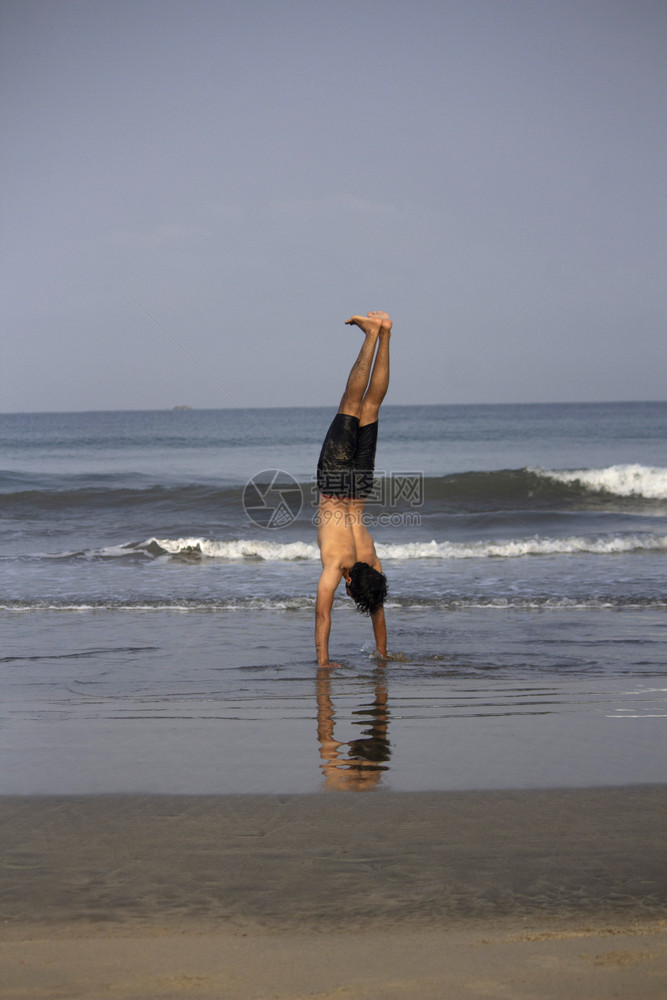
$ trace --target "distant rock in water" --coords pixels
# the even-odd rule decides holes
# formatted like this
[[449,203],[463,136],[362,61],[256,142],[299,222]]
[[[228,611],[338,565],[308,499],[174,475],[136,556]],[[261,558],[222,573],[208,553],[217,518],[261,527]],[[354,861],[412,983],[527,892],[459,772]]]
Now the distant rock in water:
[[180,404],[173,407],[171,408],[174,410],[190,410],[193,408],[189,405],[185,404]]

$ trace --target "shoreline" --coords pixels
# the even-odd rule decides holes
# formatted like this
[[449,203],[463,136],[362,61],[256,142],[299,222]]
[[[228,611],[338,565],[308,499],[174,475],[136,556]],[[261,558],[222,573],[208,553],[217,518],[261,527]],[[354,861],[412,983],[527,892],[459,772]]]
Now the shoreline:
[[269,996],[282,1000],[404,1000],[490,996],[526,1000],[610,999],[619,995],[648,1000],[667,996],[667,784],[616,788],[537,791],[204,796],[128,795],[0,797],[0,964],[4,971],[3,1000],[73,1000],[105,995],[117,1000],[265,1000]]
[[448,924],[480,918],[601,917],[617,913],[647,920],[667,915],[667,784],[614,788],[489,792],[337,793],[208,796],[156,795],[97,795],[0,798],[0,894],[4,924],[27,923],[158,921],[163,925],[192,917],[217,923],[337,927],[343,914],[348,926],[384,925],[396,921]]

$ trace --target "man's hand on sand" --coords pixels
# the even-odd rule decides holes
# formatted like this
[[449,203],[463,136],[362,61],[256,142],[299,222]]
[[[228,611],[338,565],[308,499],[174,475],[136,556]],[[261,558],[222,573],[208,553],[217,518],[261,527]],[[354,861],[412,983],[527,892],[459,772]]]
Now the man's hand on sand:
[[392,328],[392,322],[388,314],[382,311],[371,311],[366,316],[356,315],[346,321],[346,325],[356,325],[366,334],[378,333],[382,331],[389,332]]

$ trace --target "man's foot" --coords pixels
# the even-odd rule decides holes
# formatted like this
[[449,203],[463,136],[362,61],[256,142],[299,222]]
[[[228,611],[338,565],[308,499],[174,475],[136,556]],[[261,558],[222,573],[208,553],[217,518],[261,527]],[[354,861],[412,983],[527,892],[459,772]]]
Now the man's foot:
[[392,322],[388,314],[382,311],[373,311],[364,316],[356,315],[347,320],[345,325],[357,325],[366,335],[373,334],[377,334],[382,331],[387,332],[391,331],[392,327]]

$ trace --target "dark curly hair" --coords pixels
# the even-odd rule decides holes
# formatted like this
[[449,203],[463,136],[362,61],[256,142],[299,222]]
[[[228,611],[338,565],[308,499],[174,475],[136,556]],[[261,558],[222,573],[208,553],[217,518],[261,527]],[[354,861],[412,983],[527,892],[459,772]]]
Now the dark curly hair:
[[356,562],[349,571],[350,583],[346,585],[347,592],[354,600],[360,613],[368,615],[372,614],[383,606],[387,593],[387,583],[385,575],[363,562]]

